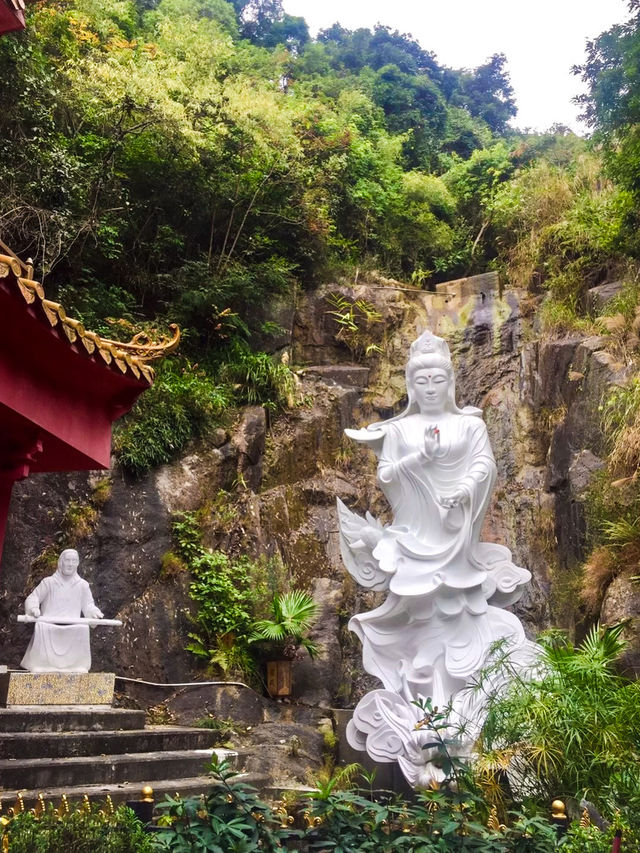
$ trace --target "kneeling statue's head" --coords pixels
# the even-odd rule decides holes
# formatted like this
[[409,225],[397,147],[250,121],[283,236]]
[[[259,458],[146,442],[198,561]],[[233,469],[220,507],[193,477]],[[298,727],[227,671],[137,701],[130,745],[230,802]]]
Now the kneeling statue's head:
[[71,577],[76,573],[79,565],[79,555],[76,549],[64,549],[59,556],[57,566],[58,571],[65,577]]

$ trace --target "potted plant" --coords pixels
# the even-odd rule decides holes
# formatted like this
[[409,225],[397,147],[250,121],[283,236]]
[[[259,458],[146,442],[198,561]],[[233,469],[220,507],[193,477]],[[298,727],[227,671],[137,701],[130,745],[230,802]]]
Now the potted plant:
[[297,590],[283,594],[276,594],[273,599],[271,610],[273,618],[258,620],[254,624],[250,642],[259,642],[265,645],[267,684],[267,691],[272,698],[288,697],[291,692],[291,669],[293,661],[301,658],[304,648],[312,659],[318,655],[318,647],[309,639],[308,634],[318,615],[319,607],[310,595]]

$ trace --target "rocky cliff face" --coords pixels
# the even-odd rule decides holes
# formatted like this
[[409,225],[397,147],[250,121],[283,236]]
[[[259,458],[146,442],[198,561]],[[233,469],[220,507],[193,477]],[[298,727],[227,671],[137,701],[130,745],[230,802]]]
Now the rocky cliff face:
[[[297,308],[290,341],[293,363],[300,365],[300,405],[268,426],[263,408],[246,408],[231,429],[215,431],[209,440],[194,445],[186,456],[134,482],[117,469],[106,475],[38,475],[16,486],[2,567],[0,609],[0,663],[18,666],[30,630],[14,623],[26,593],[50,570],[60,530],[69,524],[70,508],[84,520],[84,529],[76,529],[84,576],[91,582],[97,602],[107,616],[123,619],[123,629],[97,629],[93,635],[94,667],[153,681],[183,681],[202,674],[185,648],[189,626],[188,576],[162,571],[162,557],[170,548],[170,523],[173,512],[206,508],[206,544],[233,553],[280,555],[294,585],[311,590],[323,608],[314,639],[323,647],[320,661],[298,663],[295,680],[298,697],[310,704],[350,706],[371,684],[361,669],[359,648],[345,626],[351,614],[375,605],[375,595],[358,590],[340,563],[335,505],[337,495],[356,509],[384,516],[386,505],[375,485],[375,460],[366,450],[352,446],[343,437],[344,427],[361,426],[400,410],[405,401],[404,368],[409,343],[426,327],[449,340],[457,370],[457,401],[483,408],[500,473],[483,538],[506,543],[519,563],[531,569],[535,580],[516,609],[531,635],[553,623],[572,624],[576,613],[561,596],[564,582],[584,556],[584,493],[592,475],[602,463],[602,440],[597,425],[602,391],[624,377],[624,369],[605,351],[602,339],[546,341],[534,339],[535,302],[515,290],[500,292],[494,276],[441,285],[435,294],[379,279],[346,291],[335,285],[303,298]],[[353,365],[354,340],[345,339],[325,299],[330,292],[365,301],[379,312],[382,321],[367,324],[367,340],[381,351]],[[623,592],[612,588],[603,607],[608,619],[625,612]]]

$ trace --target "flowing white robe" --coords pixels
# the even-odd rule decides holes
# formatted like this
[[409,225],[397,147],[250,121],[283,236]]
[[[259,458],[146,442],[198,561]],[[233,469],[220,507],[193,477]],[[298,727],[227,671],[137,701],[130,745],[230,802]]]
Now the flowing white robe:
[[[33,635],[21,663],[22,667],[33,672],[88,672],[91,665],[89,625],[58,625],[41,622],[35,622]],[[39,607],[42,616],[72,618],[95,616],[97,611],[88,582],[76,574],[70,578],[65,578],[59,570],[52,575],[43,579],[25,601],[25,610],[28,614],[32,607]]]
[[[505,637],[518,644],[525,640],[519,619],[489,602],[505,605],[517,599],[530,574],[512,563],[510,552],[503,546],[478,542],[496,474],[496,468],[485,425],[479,417],[462,413],[439,419],[440,445],[435,457],[428,461],[422,452],[425,432],[431,421],[418,413],[382,425],[367,437],[364,430],[354,437],[373,443],[378,454],[378,481],[393,511],[393,523],[386,527],[370,555],[388,579],[389,596],[378,609],[352,617],[349,626],[363,643],[363,663],[366,671],[380,678],[385,688],[409,697],[430,696],[439,707],[446,704],[481,667],[493,642]],[[452,510],[444,507],[439,499],[450,497],[462,488],[467,498]]]

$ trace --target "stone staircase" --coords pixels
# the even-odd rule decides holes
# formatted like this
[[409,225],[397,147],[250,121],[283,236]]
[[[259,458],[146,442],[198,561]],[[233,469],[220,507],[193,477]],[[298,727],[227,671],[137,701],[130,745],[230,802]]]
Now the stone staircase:
[[[45,800],[57,803],[64,793],[70,801],[80,799],[86,794],[92,800],[104,800],[108,793],[114,803],[138,799],[143,785],[152,785],[157,802],[165,794],[185,796],[205,792],[215,783],[205,770],[213,753],[229,760],[238,771],[242,770],[245,757],[241,751],[212,748],[213,734],[207,729],[178,726],[146,726],[143,710],[58,708],[0,709],[0,800],[8,807],[20,792],[26,807],[33,805],[41,792]],[[253,784],[260,784],[261,778],[247,778]]]

